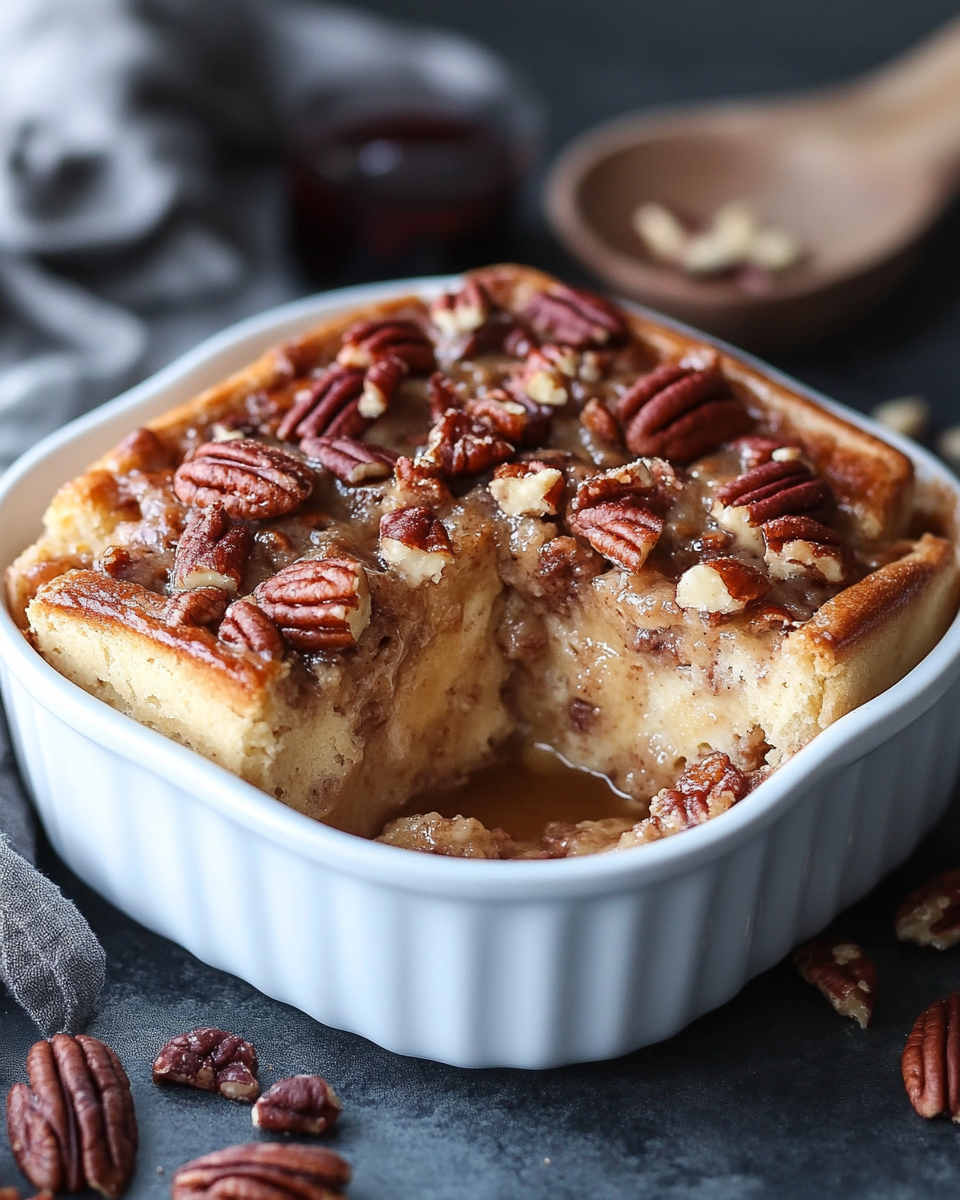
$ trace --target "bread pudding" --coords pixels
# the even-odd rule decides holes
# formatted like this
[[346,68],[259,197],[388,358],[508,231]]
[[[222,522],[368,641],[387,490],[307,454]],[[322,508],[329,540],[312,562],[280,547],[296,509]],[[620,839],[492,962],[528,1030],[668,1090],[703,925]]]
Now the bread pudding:
[[[960,584],[950,503],[917,487],[908,457],[734,356],[529,268],[506,265],[469,272],[456,292],[428,301],[414,295],[348,313],[265,355],[249,367],[131,435],[51,500],[43,536],[6,571],[8,605],[26,635],[55,669],[111,706],[195,750],[291,807],[342,830],[411,849],[487,859],[552,858],[637,847],[721,814],[829,724],[897,681],[935,645],[956,613]],[[523,816],[523,788],[494,828],[466,810],[442,817],[428,798],[533,749],[608,782],[621,803],[589,820],[546,819],[535,834]]]

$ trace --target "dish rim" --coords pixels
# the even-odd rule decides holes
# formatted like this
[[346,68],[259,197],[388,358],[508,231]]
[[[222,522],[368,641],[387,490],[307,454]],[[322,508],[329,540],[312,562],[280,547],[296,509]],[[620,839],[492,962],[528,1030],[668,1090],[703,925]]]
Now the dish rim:
[[[96,744],[153,772],[236,823],[301,857],[338,872],[420,894],[495,901],[538,900],[642,889],[690,867],[710,862],[770,827],[827,774],[860,758],[930,709],[960,673],[960,613],[922,661],[890,688],[819,733],[740,803],[717,819],[628,853],[592,855],[559,860],[498,863],[419,854],[336,830],[289,807],[198,754],[110,707],[55,671],[27,642],[4,605],[0,605],[0,660],[37,703]],[[350,287],[299,299],[248,318],[207,339],[134,387],[49,435],[21,456],[0,479],[0,524],[18,491],[52,469],[71,444],[124,416],[151,405],[192,374],[248,341],[263,339],[261,351],[311,324],[355,305],[391,299],[412,292],[428,297],[454,284],[460,276],[432,276]],[[729,344],[633,302],[620,300],[624,307],[656,323],[718,348],[901,450],[910,457],[921,476],[943,484],[960,507],[960,483],[928,451]],[[105,436],[101,454],[116,443],[112,434]],[[65,480],[58,473],[46,498]]]

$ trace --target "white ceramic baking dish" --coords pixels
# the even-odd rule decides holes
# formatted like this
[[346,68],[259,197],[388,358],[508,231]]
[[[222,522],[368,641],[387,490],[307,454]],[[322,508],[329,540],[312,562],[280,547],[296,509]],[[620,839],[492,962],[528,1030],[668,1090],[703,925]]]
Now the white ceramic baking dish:
[[[61,677],[34,652],[4,610],[0,615],[2,685],[19,760],[54,848],[78,875],[133,918],[323,1022],[361,1034],[392,1050],[467,1066],[541,1067],[614,1056],[669,1036],[720,1004],[864,893],[909,852],[947,805],[960,753],[960,620],[918,667],[890,690],[827,729],[739,805],[713,822],[632,852],[549,862],[494,863],[430,857],[366,841],[314,823],[195,754],[126,718]],[[43,510],[54,490],[132,429],[251,360],[259,351],[346,307],[412,290],[433,293],[450,281],[425,280],[333,292],[280,308],[228,330],[113,402],[49,437],[12,467],[0,485],[0,562],[7,563],[38,534]],[[937,477],[960,502],[959,485],[935,460],[912,444],[883,433],[912,457],[922,478]],[[849,419],[881,433],[861,417],[822,399]]]

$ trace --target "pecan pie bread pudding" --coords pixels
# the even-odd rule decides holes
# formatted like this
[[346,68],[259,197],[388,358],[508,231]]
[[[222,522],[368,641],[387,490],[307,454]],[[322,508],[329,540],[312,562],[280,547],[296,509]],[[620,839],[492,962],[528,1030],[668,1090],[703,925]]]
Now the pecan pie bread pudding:
[[[344,830],[418,850],[486,858],[547,858],[634,847],[720,814],[830,723],[903,677],[938,641],[958,606],[958,571],[947,502],[917,489],[908,457],[729,355],[528,268],[501,265],[468,274],[459,291],[429,303],[408,296],[332,320],[131,435],[52,499],[43,536],[7,570],[8,603],[27,636],[55,669],[119,710],[194,749],[294,808]],[[607,778],[632,808],[601,820],[546,823],[538,839],[521,841],[466,814],[444,818],[415,798],[459,782],[516,746],[548,745],[563,761]]]

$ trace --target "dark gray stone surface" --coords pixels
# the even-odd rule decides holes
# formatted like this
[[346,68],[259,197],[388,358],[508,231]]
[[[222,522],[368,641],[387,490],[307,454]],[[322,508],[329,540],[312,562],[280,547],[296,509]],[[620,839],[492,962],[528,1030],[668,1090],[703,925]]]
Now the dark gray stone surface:
[[[960,1132],[946,1120],[924,1122],[912,1112],[903,1092],[898,1063],[906,1034],[921,1008],[960,983],[960,950],[938,955],[894,942],[891,915],[905,890],[939,867],[960,864],[960,817],[956,813],[900,871],[833,924],[838,933],[860,940],[879,965],[880,987],[875,1023],[867,1033],[839,1017],[783,963],[748,985],[736,999],[671,1040],[613,1062],[545,1072],[464,1071],[392,1055],[356,1037],[330,1030],[143,930],[81,886],[47,852],[42,862],[93,923],[108,952],[108,984],[92,1032],[115,1045],[133,1078],[143,1144],[131,1197],[165,1196],[173,1168],[190,1157],[252,1136],[248,1109],[206,1094],[152,1087],[149,1062],[166,1037],[198,1024],[220,1024],[250,1037],[259,1047],[265,1082],[294,1071],[320,1071],[344,1098],[345,1117],[330,1142],[355,1165],[354,1200],[666,1197],[685,1200],[742,1197],[956,1197],[960,1183]],[[776,90],[835,80],[893,54],[957,11],[947,0],[812,0],[786,6],[763,0],[593,0],[378,0],[371,9],[456,27],[481,37],[526,71],[550,108],[549,152],[597,120],[635,106]],[[941,426],[959,421],[960,335],[960,223],[954,215],[941,227],[927,260],[897,297],[860,328],[829,345],[781,364],[837,398],[861,407],[909,390],[929,396]],[[0,1090],[22,1077],[25,1052],[36,1032],[9,999],[0,998]],[[569,273],[572,266],[536,222],[531,206],[518,252],[535,263]],[[0,1139],[0,1185],[20,1181],[5,1140]]]

